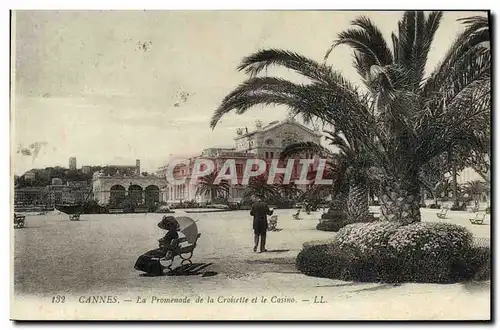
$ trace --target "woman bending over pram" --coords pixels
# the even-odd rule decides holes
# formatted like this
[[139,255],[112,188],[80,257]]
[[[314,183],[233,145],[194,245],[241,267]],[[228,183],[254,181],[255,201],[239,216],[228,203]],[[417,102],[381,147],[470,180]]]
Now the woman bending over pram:
[[170,216],[168,217],[164,217],[158,225],[161,228],[167,230],[167,234],[158,240],[159,244],[159,248],[147,252],[140,256],[137,260],[134,267],[137,270],[143,271],[150,274],[159,275],[163,272],[163,268],[157,259],[161,258],[165,258],[169,259],[172,255],[173,251],[176,247],[175,240],[179,238],[178,225],[174,217]]

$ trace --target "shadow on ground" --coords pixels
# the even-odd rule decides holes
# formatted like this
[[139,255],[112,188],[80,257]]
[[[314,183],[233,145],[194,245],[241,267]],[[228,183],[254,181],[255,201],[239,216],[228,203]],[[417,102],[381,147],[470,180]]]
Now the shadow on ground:
[[358,292],[375,291],[384,290],[389,289],[400,286],[402,284],[380,284],[375,286],[367,288],[364,288],[352,291],[350,292]]
[[138,276],[147,277],[170,276],[196,276],[200,275],[203,277],[209,277],[214,276],[218,274],[218,272],[212,271],[206,271],[204,270],[213,264],[211,263],[192,263],[194,264],[181,265],[169,271],[166,268],[162,275],[142,274]]
[[281,253],[290,251],[290,249],[277,249],[273,250],[268,250],[264,252],[261,253]]
[[462,287],[467,291],[472,293],[476,292],[485,291],[490,291],[491,289],[491,282],[489,281],[467,281],[469,282],[465,282],[461,283]]

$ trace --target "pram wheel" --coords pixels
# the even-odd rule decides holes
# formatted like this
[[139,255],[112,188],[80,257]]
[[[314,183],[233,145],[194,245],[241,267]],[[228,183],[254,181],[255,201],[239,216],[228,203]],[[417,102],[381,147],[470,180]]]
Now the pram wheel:
[[192,264],[191,259],[190,261],[191,257],[192,259],[193,251],[183,254],[180,254],[180,258],[182,259],[181,264],[187,263]]

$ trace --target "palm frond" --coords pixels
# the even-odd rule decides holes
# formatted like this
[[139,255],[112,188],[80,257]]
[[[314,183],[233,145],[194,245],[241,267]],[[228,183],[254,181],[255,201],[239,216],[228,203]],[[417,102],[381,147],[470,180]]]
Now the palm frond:
[[303,76],[308,78],[315,82],[344,85],[349,89],[355,91],[355,88],[345,79],[339,74],[331,70],[331,67],[319,63],[295,52],[278,49],[261,50],[244,58],[238,68],[239,71],[243,71],[251,77],[254,77],[267,68],[274,66],[283,67],[296,72]]
[[409,80],[409,85],[413,91],[419,89],[424,76],[425,68],[429,51],[436,32],[442,19],[443,12],[431,12],[426,19],[424,11],[408,11],[404,13],[403,17],[398,23],[398,35],[392,34],[395,63],[408,69],[410,73]]
[[[490,35],[488,18],[482,17],[474,17],[472,18],[466,18],[461,20],[466,26],[463,32],[459,34],[448,51],[443,59],[426,81],[422,88],[422,94],[427,97],[432,96],[436,91],[445,90],[452,86],[457,75],[465,70],[479,57],[487,57],[488,59],[482,62],[484,66],[489,66],[490,58],[490,48],[484,46],[490,43]],[[485,69],[490,70],[488,67]]]
[[283,159],[302,155],[307,154],[312,154],[317,155],[321,157],[327,157],[331,155],[331,153],[329,150],[317,143],[307,141],[309,142],[300,142],[291,144],[287,146],[281,151],[280,158]]
[[483,144],[485,140],[477,134],[489,130],[491,115],[491,85],[487,82],[475,82],[460,92],[447,107],[448,110],[440,115],[435,117],[433,122],[429,122],[421,131],[415,150],[419,155],[419,160],[422,164],[439,155],[447,150],[453,145],[461,146],[466,150],[482,150],[487,151],[488,147]]
[[333,49],[339,45],[346,44],[355,50],[355,61],[358,72],[362,77],[365,77],[373,65],[381,66],[390,65],[393,61],[393,56],[381,32],[370,19],[364,16],[361,16],[350,23],[359,28],[349,29],[340,33],[330,49],[327,52],[325,56],[325,61],[327,59]]

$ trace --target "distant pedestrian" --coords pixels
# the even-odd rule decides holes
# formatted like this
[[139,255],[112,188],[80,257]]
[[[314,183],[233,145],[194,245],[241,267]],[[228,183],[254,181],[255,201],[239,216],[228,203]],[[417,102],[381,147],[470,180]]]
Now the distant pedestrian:
[[266,245],[266,237],[268,226],[267,216],[273,214],[273,210],[269,209],[268,205],[259,198],[252,206],[250,213],[253,218],[254,241],[255,243],[253,251],[256,252],[260,241],[260,252],[264,252],[267,251],[265,247]]

